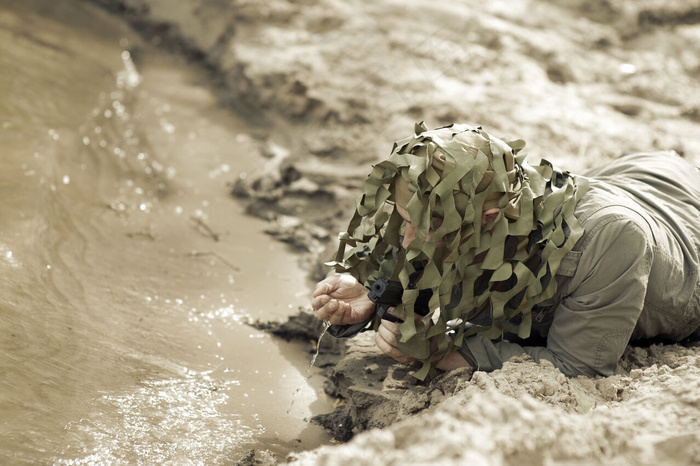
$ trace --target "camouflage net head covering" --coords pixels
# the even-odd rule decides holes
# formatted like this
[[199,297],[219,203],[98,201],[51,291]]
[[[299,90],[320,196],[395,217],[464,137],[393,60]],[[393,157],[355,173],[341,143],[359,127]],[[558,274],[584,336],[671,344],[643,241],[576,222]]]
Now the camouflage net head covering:
[[[488,134],[479,127],[455,124],[429,131],[422,123],[415,126],[415,135],[394,144],[390,157],[374,166],[365,183],[365,189],[346,232],[340,235],[340,245],[333,265],[336,271],[350,273],[367,287],[380,277],[401,281],[405,292],[394,313],[403,319],[399,349],[405,354],[423,361],[423,368],[414,375],[423,380],[439,360],[456,347],[461,347],[465,336],[482,334],[492,339],[500,339],[504,332],[513,332],[524,338],[530,334],[532,306],[555,295],[557,283],[554,277],[564,256],[581,236],[582,230],[573,214],[576,204],[588,187],[584,180],[558,171],[547,160],[532,168],[518,154],[525,145],[523,141],[505,142]],[[405,249],[401,246],[404,220],[395,207],[396,203],[406,209],[416,230],[415,237]],[[419,320],[414,320],[414,306],[420,290],[432,290],[428,314]],[[498,217],[481,229],[482,211],[498,207]],[[449,332],[452,339],[438,338],[438,351],[431,356],[429,338]],[[435,229],[434,218],[442,218],[442,223]]]

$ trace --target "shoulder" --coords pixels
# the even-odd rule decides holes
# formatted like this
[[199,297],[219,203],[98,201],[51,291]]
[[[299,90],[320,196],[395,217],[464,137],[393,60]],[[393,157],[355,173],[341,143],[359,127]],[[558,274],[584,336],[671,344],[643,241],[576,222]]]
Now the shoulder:
[[615,290],[613,296],[619,296],[624,288],[628,292],[639,292],[646,286],[654,258],[652,239],[639,219],[622,211],[618,214],[603,214],[593,217],[587,226],[584,235],[576,247],[577,260],[569,284],[569,293],[586,295],[600,294],[595,300],[602,300],[602,290]]
[[588,191],[577,205],[575,215],[585,232],[574,249],[580,251],[586,250],[592,242],[603,243],[609,243],[616,239],[615,243],[626,242],[649,244],[653,241],[653,234],[649,219],[641,205],[616,191],[615,187],[597,183],[593,183]]
[[[557,273],[565,277],[581,276],[581,269],[588,269],[601,260],[610,260],[613,256],[630,254],[634,251],[641,252],[645,255],[651,251],[654,239],[654,235],[647,219],[640,211],[638,207],[629,202],[625,197],[617,195],[613,190],[602,187],[597,183],[591,185],[590,189],[582,198],[577,205],[574,214],[583,230],[583,234],[572,250],[565,255]],[[606,254],[610,249],[617,250],[615,254]]]
[[680,176],[697,174],[697,167],[674,151],[660,151],[656,152],[633,153],[620,156],[602,165],[591,168],[584,172],[584,176],[603,179],[608,178],[615,180],[622,178],[635,179],[649,175],[653,177],[671,175]]
[[570,293],[585,283],[593,289],[603,288],[624,275],[628,277],[635,275],[639,279],[649,274],[654,257],[654,236],[647,220],[634,206],[629,204],[625,198],[616,196],[614,192],[592,187],[576,206],[575,214],[584,232],[574,247],[562,260],[558,274],[569,279],[564,287],[564,294]]

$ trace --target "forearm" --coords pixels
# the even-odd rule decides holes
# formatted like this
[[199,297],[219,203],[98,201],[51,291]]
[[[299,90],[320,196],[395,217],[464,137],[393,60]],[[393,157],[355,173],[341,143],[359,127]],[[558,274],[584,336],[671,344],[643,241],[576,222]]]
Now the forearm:
[[449,353],[437,364],[437,368],[442,370],[449,371],[460,368],[465,367],[470,367],[470,365],[467,361],[458,351],[454,350]]
[[565,375],[572,377],[580,375],[595,376],[596,372],[589,366],[576,361],[570,360],[565,355],[559,354],[545,347],[523,346],[507,341],[494,342],[486,337],[477,335],[465,339],[463,347],[457,353],[477,370],[489,372],[495,370],[501,369],[503,363],[513,357],[528,354],[534,361],[539,362],[546,360],[550,362]]

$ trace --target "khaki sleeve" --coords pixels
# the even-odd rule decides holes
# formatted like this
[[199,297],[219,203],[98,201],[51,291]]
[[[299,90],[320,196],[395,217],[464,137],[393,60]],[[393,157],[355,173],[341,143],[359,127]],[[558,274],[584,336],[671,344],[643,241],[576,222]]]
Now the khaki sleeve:
[[643,307],[653,255],[649,237],[634,221],[619,215],[605,223],[583,248],[578,267],[571,281],[571,293],[555,308],[553,321],[548,334],[546,347],[523,347],[507,341],[494,342],[483,337],[469,337],[460,351],[467,361],[478,369],[487,371],[500,368],[503,362],[512,357],[526,353],[537,361],[544,359],[549,360],[567,376],[588,375],[612,375],[633,331]]

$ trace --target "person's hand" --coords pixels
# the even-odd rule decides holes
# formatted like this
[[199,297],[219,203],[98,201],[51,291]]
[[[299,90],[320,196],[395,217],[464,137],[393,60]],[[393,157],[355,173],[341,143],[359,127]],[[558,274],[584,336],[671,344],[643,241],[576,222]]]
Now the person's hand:
[[375,310],[375,303],[368,298],[369,291],[352,276],[344,274],[334,274],[318,283],[313,294],[312,307],[318,318],[336,325],[351,324],[362,322],[370,318]]
[[[416,359],[405,355],[398,349],[397,340],[400,337],[399,322],[392,322],[383,319],[375,335],[375,342],[378,348],[384,353],[401,363],[410,363],[416,361]],[[468,363],[455,349],[447,354],[437,365],[438,368],[447,371],[469,366]],[[437,350],[437,343],[436,339],[441,337],[449,339],[448,335],[437,335],[431,339],[431,355]],[[416,321],[421,317],[416,316]],[[393,309],[391,307],[389,314]]]
[[[399,362],[404,363],[411,363],[417,359],[404,355],[398,348],[397,343],[397,339],[400,335],[399,322],[393,322],[383,319],[375,335],[375,342],[378,348],[384,353]],[[392,307],[389,312],[394,309]]]

